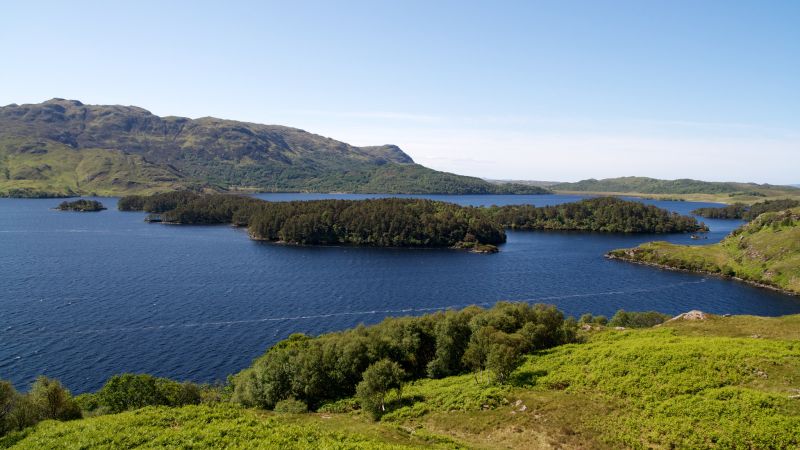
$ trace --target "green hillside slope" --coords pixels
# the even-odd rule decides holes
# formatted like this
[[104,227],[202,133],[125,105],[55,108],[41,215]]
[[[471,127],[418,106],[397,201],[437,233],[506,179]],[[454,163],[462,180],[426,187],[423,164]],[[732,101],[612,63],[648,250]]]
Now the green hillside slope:
[[711,182],[688,179],[665,180],[643,177],[621,177],[597,180],[593,178],[577,182],[556,184],[548,187],[556,191],[568,192],[616,193],[621,194],[648,195],[659,197],[669,196],[692,200],[712,200],[726,203],[739,202],[751,203],[769,198],[774,198],[792,196],[800,196],[800,189],[790,186],[780,186],[765,184],[729,182]]
[[112,105],[86,105],[74,100],[53,99],[40,104],[10,105],[0,108],[0,195],[81,194],[117,195],[188,188],[245,189],[264,191],[478,194],[507,193],[544,193],[545,189],[514,184],[496,185],[481,179],[440,172],[418,165],[399,148],[393,145],[358,147],[290,127],[257,124],[212,118],[191,119],[178,117],[159,117],[139,107]]
[[[357,400],[344,400],[313,413],[277,413],[222,403],[177,408],[155,407],[67,422],[46,421],[0,440],[0,445],[18,449],[49,448],[315,448],[465,448],[488,449],[529,448],[596,449],[641,448],[750,448],[769,449],[794,448],[800,445],[800,402],[797,398],[800,379],[800,316],[769,318],[746,316],[721,317],[707,316],[701,320],[674,320],[654,328],[618,330],[596,325],[584,325],[578,342],[528,354],[506,383],[497,383],[469,374],[410,382],[389,397],[386,413],[376,422],[357,408]],[[264,378],[266,386],[280,380]]]
[[609,253],[610,257],[628,261],[650,264],[677,269],[716,274],[729,277],[734,277],[748,282],[770,286],[794,293],[800,293],[800,207],[784,211],[765,213],[746,225],[735,231],[719,243],[705,246],[691,246],[677,245],[664,242],[649,242],[635,248],[615,250]]

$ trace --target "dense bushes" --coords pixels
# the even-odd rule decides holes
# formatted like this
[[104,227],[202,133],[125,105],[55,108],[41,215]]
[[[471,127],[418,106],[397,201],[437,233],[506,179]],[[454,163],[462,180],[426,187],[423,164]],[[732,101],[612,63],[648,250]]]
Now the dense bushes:
[[612,318],[608,324],[609,326],[631,328],[645,328],[654,326],[662,323],[670,319],[672,316],[654,311],[638,312],[630,312],[622,310],[619,310]]
[[85,409],[90,411],[102,408],[102,412],[115,413],[147,406],[180,406],[192,404],[199,404],[202,400],[200,387],[192,383],[182,383],[164,378],[158,378],[145,374],[124,374],[112,376],[96,394],[83,394],[79,399]]
[[[416,317],[392,318],[374,326],[357,328],[314,338],[302,335],[293,335],[274,346],[251,366],[233,377],[233,400],[244,405],[272,409],[281,401],[290,398],[302,401],[314,410],[322,404],[357,394],[357,385],[363,382],[367,370],[379,372],[381,379],[392,378],[384,375],[392,371],[383,366],[395,364],[406,381],[427,377],[442,377],[472,370],[479,374],[492,373],[498,382],[505,379],[524,353],[574,341],[576,324],[573,320],[568,320],[553,306],[502,302],[487,310],[476,307]],[[375,393],[374,384],[360,388],[359,397],[372,398],[367,392]],[[386,391],[396,385],[387,383]]]
[[637,233],[666,233],[708,231],[707,227],[692,217],[684,216],[654,206],[632,201],[627,201],[612,197],[601,197],[552,206],[538,207],[530,205],[494,206],[488,209],[489,215],[505,227],[513,229],[534,230],[570,230]]

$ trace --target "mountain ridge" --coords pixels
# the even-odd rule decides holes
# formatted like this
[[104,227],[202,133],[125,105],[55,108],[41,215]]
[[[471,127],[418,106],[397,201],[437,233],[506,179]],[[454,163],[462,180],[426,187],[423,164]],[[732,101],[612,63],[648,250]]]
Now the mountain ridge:
[[176,189],[213,190],[219,191],[243,189],[277,192],[358,192],[365,193],[456,194],[544,193],[549,191],[532,186],[512,185],[498,186],[481,179],[436,171],[417,164],[395,144],[358,147],[296,128],[279,125],[268,125],[208,117],[193,119],[175,116],[158,116],[138,106],[106,105],[86,105],[79,101],[56,98],[37,104],[11,105],[0,107],[0,194],[18,191],[70,195],[143,193]]

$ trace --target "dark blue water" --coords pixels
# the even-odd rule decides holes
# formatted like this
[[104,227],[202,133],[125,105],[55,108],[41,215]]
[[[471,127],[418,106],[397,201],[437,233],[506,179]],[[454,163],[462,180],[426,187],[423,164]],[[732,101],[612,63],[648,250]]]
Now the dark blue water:
[[[507,300],[554,303],[573,316],[586,312],[610,315],[620,308],[677,313],[692,309],[720,313],[774,315],[800,313],[799,299],[734,282],[604,260],[605,251],[659,238],[694,245],[687,235],[622,235],[546,232],[510,232],[499,254],[481,255],[449,250],[416,250],[281,246],[250,241],[244,232],[227,226],[195,227],[145,224],[142,213],[116,212],[116,199],[100,199],[110,209],[99,213],[70,213],[51,210],[60,200],[0,199],[0,376],[24,389],[39,373],[58,378],[76,393],[96,389],[112,374],[130,371],[204,382],[219,380],[243,368],[275,342],[293,332],[320,333],[378,321],[387,315],[418,314],[438,309]],[[557,203],[579,199],[573,196],[433,196],[462,204]],[[712,228],[708,242],[716,241],[740,224],[735,221],[709,221]],[[650,201],[685,214],[703,203]],[[273,194],[259,197],[274,200],[331,197],[322,195]]]

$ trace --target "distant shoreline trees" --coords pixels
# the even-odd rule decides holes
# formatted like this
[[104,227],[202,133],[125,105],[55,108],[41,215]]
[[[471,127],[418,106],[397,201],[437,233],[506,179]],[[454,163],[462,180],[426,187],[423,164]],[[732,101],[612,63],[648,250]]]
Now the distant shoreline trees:
[[531,205],[491,206],[488,210],[489,215],[506,228],[525,230],[569,230],[626,233],[676,233],[708,231],[707,227],[692,217],[680,215],[661,208],[635,201],[629,201],[611,197],[599,197],[551,206],[537,207]]
[[741,203],[737,203],[720,207],[715,207],[699,208],[692,211],[692,214],[706,218],[721,219],[740,219],[749,221],[766,212],[774,212],[781,211],[800,206],[800,200],[788,199],[780,199],[778,200],[768,200],[754,204],[749,206]]

